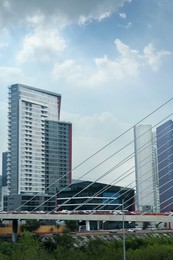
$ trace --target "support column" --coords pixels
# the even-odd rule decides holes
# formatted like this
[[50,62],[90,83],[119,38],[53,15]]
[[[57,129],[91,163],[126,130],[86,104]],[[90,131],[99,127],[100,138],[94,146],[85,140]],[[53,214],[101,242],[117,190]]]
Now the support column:
[[86,230],[89,231],[90,231],[90,224],[89,220],[86,220]]
[[17,242],[18,236],[18,219],[17,221],[16,219],[12,221],[12,242]]
[[100,230],[100,221],[97,221],[97,230]]

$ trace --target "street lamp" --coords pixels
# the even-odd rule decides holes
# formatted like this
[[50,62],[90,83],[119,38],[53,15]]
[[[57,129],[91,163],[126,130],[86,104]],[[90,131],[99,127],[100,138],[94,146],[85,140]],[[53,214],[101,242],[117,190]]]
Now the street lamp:
[[123,213],[122,217],[123,219],[123,224],[122,222],[123,226],[123,260],[126,260],[126,252],[125,237],[125,227],[124,223],[125,225],[124,218],[124,199],[122,199],[122,209]]

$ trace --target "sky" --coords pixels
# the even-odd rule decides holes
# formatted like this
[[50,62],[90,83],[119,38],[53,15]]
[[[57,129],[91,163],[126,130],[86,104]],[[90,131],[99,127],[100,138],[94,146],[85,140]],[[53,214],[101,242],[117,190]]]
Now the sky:
[[[138,121],[173,96],[172,79],[173,57],[173,35],[172,31],[173,17],[173,0],[55,0],[32,0],[28,1],[20,0],[0,0],[0,139],[0,153],[7,151],[7,120],[8,86],[15,83],[19,83],[56,92],[62,94],[61,120],[72,122],[73,126],[73,168],[80,163]],[[74,179],[83,173],[83,168],[78,173],[73,175]]]

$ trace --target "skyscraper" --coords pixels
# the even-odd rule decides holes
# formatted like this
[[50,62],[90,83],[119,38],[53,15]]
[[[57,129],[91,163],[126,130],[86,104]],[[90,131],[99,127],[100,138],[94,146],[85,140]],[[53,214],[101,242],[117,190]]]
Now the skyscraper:
[[59,94],[19,84],[14,84],[9,87],[9,92],[8,137],[8,142],[9,152],[8,161],[7,184],[11,195],[24,194],[33,195],[37,194],[48,195],[55,193],[56,189],[60,189],[67,186],[71,182],[72,150],[72,127],[71,123],[63,122],[60,121],[60,117],[61,95]]
[[160,208],[162,212],[164,212],[173,210],[173,121],[171,120],[170,120],[161,125],[156,129],[157,141],[158,164],[159,180],[160,205]]
[[3,152],[2,155],[2,186],[6,186],[7,184],[7,162],[8,152]]
[[134,133],[135,155],[135,162],[136,184],[136,206],[138,210],[143,211],[159,211],[159,202],[158,179],[157,162],[156,145],[156,140],[155,135],[152,131],[152,125],[139,125],[134,127]]

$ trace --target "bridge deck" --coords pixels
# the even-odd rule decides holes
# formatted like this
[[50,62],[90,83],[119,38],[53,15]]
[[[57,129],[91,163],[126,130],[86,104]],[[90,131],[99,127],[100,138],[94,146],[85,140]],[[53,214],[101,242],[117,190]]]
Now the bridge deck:
[[173,216],[155,215],[120,215],[100,214],[45,214],[41,213],[35,214],[26,213],[28,214],[14,213],[3,213],[1,214],[0,215],[0,219],[5,220],[12,220],[16,219],[25,220],[29,219],[46,220],[80,220],[101,221],[124,221],[122,220],[131,222],[133,221],[136,222],[173,222]]

